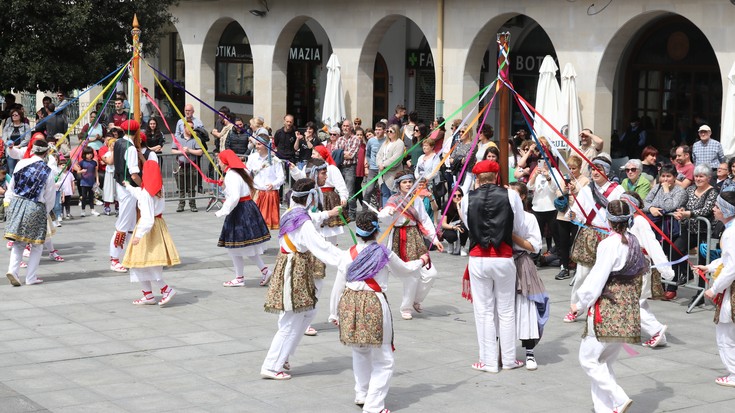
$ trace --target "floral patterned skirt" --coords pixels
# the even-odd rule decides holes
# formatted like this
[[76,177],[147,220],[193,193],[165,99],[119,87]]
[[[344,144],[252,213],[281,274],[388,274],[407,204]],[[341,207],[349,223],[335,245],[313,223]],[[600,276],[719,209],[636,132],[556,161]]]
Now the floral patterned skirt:
[[412,226],[396,227],[393,229],[391,249],[405,262],[406,262],[418,259],[424,254],[428,252],[426,245],[422,236],[416,225],[410,225]]
[[[341,200],[339,194],[335,191],[330,191],[326,192],[323,192],[323,210],[328,211],[332,209],[337,206],[341,206]],[[324,221],[322,226],[335,227],[339,226],[343,226],[344,224],[339,216],[331,217]]]
[[345,345],[359,347],[377,347],[383,344],[384,331],[383,309],[380,300],[374,291],[356,291],[346,288],[338,304],[339,325],[340,341]]
[[45,204],[15,195],[10,202],[7,212],[7,221],[5,227],[5,238],[18,242],[22,242],[34,244],[44,244],[47,234],[47,216]]
[[269,283],[264,306],[265,312],[277,313],[283,311],[303,312],[313,309],[317,303],[315,279],[325,278],[325,265],[309,252],[286,254],[279,252],[273,274]]

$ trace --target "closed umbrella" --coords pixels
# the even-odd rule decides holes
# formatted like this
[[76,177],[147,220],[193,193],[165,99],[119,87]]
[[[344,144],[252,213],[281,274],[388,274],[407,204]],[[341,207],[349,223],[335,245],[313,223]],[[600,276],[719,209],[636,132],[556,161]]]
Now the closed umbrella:
[[329,127],[339,126],[342,121],[346,118],[346,113],[341,78],[341,67],[336,54],[332,54],[327,65],[328,72],[322,114],[322,120],[325,125]]
[[722,123],[720,140],[722,145],[725,156],[728,157],[735,155],[735,72],[735,63],[734,63],[728,75],[728,83],[725,104],[722,119]]
[[562,73],[561,82],[561,101],[563,117],[562,123],[567,126],[567,139],[576,146],[579,147],[579,135],[582,129],[582,120],[576,85],[576,72],[571,63],[567,63]]
[[[540,68],[540,73],[537,90],[537,96],[535,105],[536,111],[540,114],[558,130],[562,127],[561,104],[561,93],[559,85],[556,78],[556,73],[559,69],[551,56],[547,55],[544,59]],[[567,147],[566,145],[550,127],[537,115],[534,117],[534,128],[538,136],[544,136],[550,143],[559,149],[563,149]]]

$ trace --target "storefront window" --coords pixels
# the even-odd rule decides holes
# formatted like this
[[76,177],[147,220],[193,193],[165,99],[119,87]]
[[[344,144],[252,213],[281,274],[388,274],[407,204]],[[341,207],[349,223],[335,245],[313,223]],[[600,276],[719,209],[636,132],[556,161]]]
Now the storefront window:
[[216,59],[216,100],[246,103],[253,103],[253,59],[248,39],[242,27],[236,22],[231,22],[223,33],[215,53]]

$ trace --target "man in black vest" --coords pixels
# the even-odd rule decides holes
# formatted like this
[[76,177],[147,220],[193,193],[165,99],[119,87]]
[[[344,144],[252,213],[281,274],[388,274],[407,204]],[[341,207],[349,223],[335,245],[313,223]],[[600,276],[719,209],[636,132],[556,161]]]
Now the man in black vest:
[[125,132],[124,137],[115,142],[113,149],[113,162],[115,169],[114,176],[119,204],[119,213],[115,225],[116,230],[110,241],[110,270],[117,272],[125,272],[128,270],[119,262],[122,256],[129,237],[136,225],[136,199],[122,183],[126,180],[133,187],[138,187],[142,181],[140,164],[139,150],[135,143],[134,138],[140,127],[139,123],[134,120],[126,120],[120,126]]
[[[512,234],[522,228],[524,217],[522,201],[515,191],[500,187],[495,184],[500,169],[497,162],[488,160],[477,163],[471,171],[476,177],[475,189],[471,190],[461,203],[462,218],[467,227],[471,241],[468,266],[470,288],[480,350],[479,362],[473,364],[472,369],[495,373],[499,372],[497,336],[502,352],[502,369],[509,370],[523,366],[523,362],[516,359],[515,292],[516,270],[512,254]],[[496,332],[495,318],[499,319],[499,328]]]

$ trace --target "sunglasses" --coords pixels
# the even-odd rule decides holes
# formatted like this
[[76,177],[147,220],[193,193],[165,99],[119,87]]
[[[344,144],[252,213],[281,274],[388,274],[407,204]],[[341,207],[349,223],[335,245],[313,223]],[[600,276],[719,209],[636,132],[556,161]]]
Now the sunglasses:
[[392,134],[396,132],[392,130],[391,130],[389,130],[385,133],[389,133]]
[[453,195],[453,198],[460,198],[463,196],[460,194],[457,194]]
[[636,172],[639,170],[636,168],[626,168],[624,169],[626,173],[629,172]]

